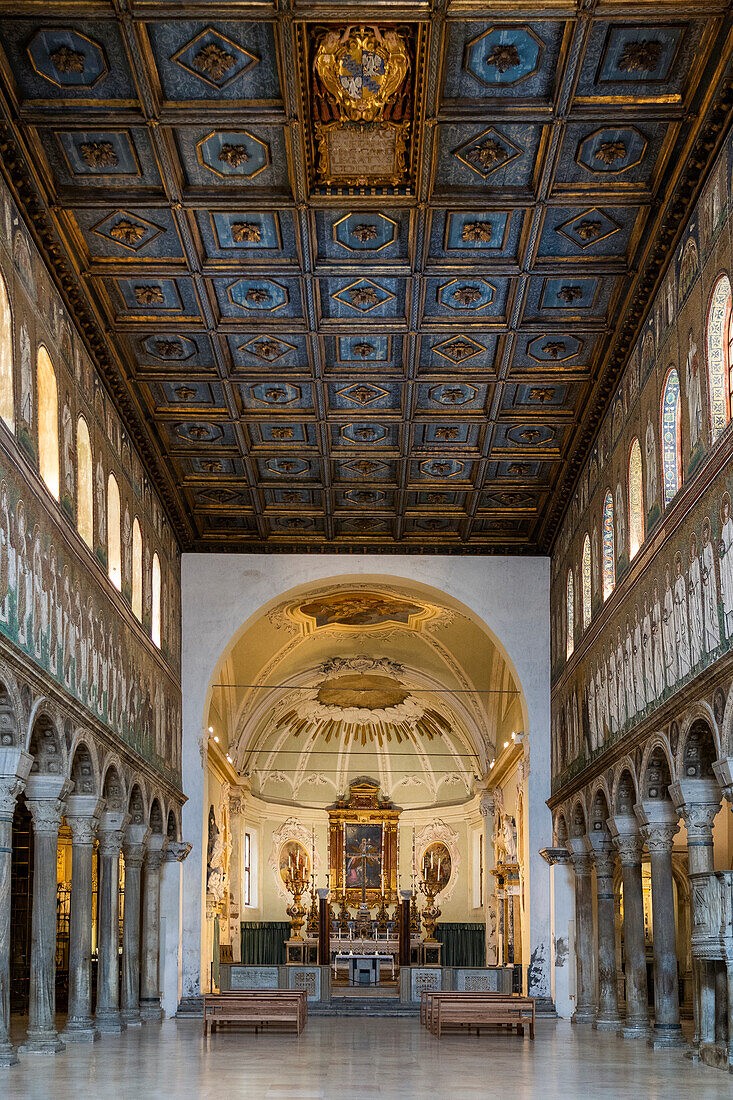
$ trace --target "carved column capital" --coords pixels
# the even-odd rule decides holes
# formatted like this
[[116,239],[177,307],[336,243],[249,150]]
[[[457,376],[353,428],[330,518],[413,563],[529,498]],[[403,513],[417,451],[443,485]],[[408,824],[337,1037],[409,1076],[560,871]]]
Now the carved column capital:
[[679,830],[679,824],[668,822],[655,822],[640,826],[640,831],[645,840],[648,851],[652,854],[671,852],[674,842],[674,838]]
[[158,834],[153,834],[149,841],[145,857],[145,865],[146,869],[154,871],[159,871],[164,859],[167,846],[167,842],[165,838],[161,839]]
[[100,827],[98,835],[99,843],[99,852],[101,856],[109,856],[114,857],[119,855],[123,845],[125,837],[123,829],[112,829]]
[[124,857],[125,861],[125,867],[142,867],[145,856],[146,848],[144,843],[133,843],[125,839],[123,846]]
[[483,791],[480,797],[479,804],[479,812],[483,818],[493,817],[495,812],[495,799],[493,791]]
[[643,839],[640,834],[627,834],[623,835],[619,834],[614,839],[614,843],[618,851],[622,866],[634,866],[641,862],[644,843]]
[[688,834],[688,839],[699,839],[712,840],[712,831],[714,820],[721,807],[721,802],[715,804],[706,803],[702,804],[684,804],[679,808],[685,823]]
[[595,849],[591,857],[595,864],[597,875],[600,877],[612,876],[614,867],[616,852],[612,849],[605,849]]
[[57,777],[53,777],[53,782],[49,782],[47,777],[31,777],[26,787],[26,803],[33,820],[34,834],[38,836],[44,835],[49,836],[57,835],[65,805],[66,796],[71,788],[70,782],[66,780],[59,781]]
[[66,821],[72,834],[72,846],[88,845],[92,845],[96,835],[99,822],[97,817],[93,816],[67,816]]
[[575,873],[576,877],[590,876],[593,864],[591,854],[586,851],[574,851],[570,857]]
[[19,795],[24,791],[26,784],[24,779],[16,775],[10,776],[0,776],[0,818],[12,818]]

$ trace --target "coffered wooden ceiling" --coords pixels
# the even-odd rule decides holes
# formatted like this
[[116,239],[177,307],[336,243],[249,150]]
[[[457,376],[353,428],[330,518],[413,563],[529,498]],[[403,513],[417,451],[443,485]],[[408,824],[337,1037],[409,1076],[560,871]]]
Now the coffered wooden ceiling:
[[668,252],[724,129],[731,104],[729,2],[604,2],[426,3],[141,3],[0,3],[3,167],[160,488],[184,548],[530,552],[549,548],[579,466]]

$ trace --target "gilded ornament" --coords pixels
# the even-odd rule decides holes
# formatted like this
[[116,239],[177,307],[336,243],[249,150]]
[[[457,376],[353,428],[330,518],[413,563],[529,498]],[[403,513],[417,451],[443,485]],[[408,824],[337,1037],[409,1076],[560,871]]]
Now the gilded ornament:
[[265,396],[266,400],[274,402],[280,401],[286,398],[287,394],[286,390],[280,387],[270,387],[265,392]]
[[294,435],[293,428],[289,426],[277,426],[272,428],[272,435],[274,439],[283,440],[292,439]]
[[129,246],[136,244],[143,239],[146,233],[145,227],[124,219],[112,226],[109,232],[111,237]]
[[284,473],[297,472],[299,468],[297,462],[286,460],[280,460],[278,464],[278,471]]
[[379,391],[367,385],[358,385],[350,390],[345,396],[350,400],[354,400],[360,403],[367,403],[379,396]]
[[438,505],[450,503],[450,499],[448,495],[444,493],[434,493],[428,493],[426,497],[426,503],[434,505]]
[[466,395],[462,389],[458,388],[450,388],[444,390],[441,399],[443,403],[457,404],[464,400]]
[[524,463],[511,463],[508,468],[508,473],[511,474],[521,476],[528,474],[530,468],[528,464]]
[[469,243],[488,243],[492,240],[493,230],[492,222],[478,221],[464,224],[461,237],[464,242]]
[[365,441],[371,440],[375,438],[377,434],[377,430],[373,427],[367,426],[364,426],[353,429],[353,434],[355,438]]
[[366,342],[361,342],[354,345],[352,349],[354,353],[363,359],[369,358],[374,353],[375,349],[374,345]]
[[499,73],[503,74],[510,69],[520,65],[520,57],[516,46],[511,43],[500,43],[495,46],[485,59],[486,64],[495,67]]
[[350,464],[352,469],[364,475],[375,472],[379,467],[378,463],[367,460],[359,460]]
[[286,491],[282,493],[282,499],[283,503],[292,504],[297,504],[302,502],[301,492],[296,491]]
[[259,224],[255,223],[249,223],[240,222],[231,224],[231,230],[232,240],[236,243],[259,243],[261,240],[261,228]]
[[542,349],[550,358],[557,360],[566,350],[566,346],[564,342],[560,341],[552,341],[545,344]]
[[662,55],[663,44],[657,40],[640,40],[626,43],[617,63],[618,70],[624,72],[634,72],[643,71],[654,72],[657,68]]
[[208,498],[218,503],[222,504],[231,499],[234,495],[231,491],[224,489],[210,489],[207,494]]
[[601,222],[593,220],[583,220],[576,226],[575,233],[584,241],[589,241],[594,239],[601,233]]
[[110,167],[114,167],[118,165],[119,159],[114,150],[113,144],[107,141],[82,142],[79,147],[79,150],[83,159],[88,166],[93,168]]
[[83,74],[85,65],[85,56],[82,52],[74,50],[66,46],[59,46],[49,54],[50,59],[59,74]]
[[217,473],[222,471],[223,467],[221,461],[212,459],[204,460],[200,463],[202,471],[208,473]]
[[372,287],[357,287],[349,289],[348,293],[352,304],[357,308],[372,308],[379,304],[379,297],[376,290]]
[[156,353],[162,358],[170,359],[171,358],[182,358],[184,354],[184,349],[179,341],[173,340],[160,339],[155,342]]
[[202,440],[206,438],[210,435],[210,429],[204,425],[189,425],[187,429],[189,436],[197,440]]
[[602,142],[596,152],[595,157],[607,165],[611,165],[617,161],[625,158],[627,153],[626,144],[622,141],[616,141]]
[[532,444],[540,441],[542,434],[540,430],[535,428],[528,428],[520,432],[520,438],[524,439],[528,443]]
[[283,347],[278,340],[270,339],[268,340],[262,340],[253,345],[250,349],[251,353],[260,358],[267,361],[272,361],[280,357],[283,353]]
[[428,517],[422,521],[422,526],[427,529],[432,530],[439,530],[445,526],[445,521],[437,517]]
[[263,304],[270,300],[271,296],[268,289],[254,287],[247,290],[245,297],[246,301],[250,302],[255,305]]
[[443,461],[434,461],[431,465],[430,472],[436,476],[448,476],[453,470],[452,463]]
[[372,240],[376,240],[378,235],[376,226],[371,224],[360,224],[353,227],[350,231],[351,235],[362,243]]
[[377,524],[377,520],[366,518],[355,518],[350,521],[351,526],[355,530],[367,531],[373,529]]
[[244,144],[224,143],[221,148],[218,155],[219,161],[227,163],[234,168],[238,167],[246,163],[249,159],[249,155]]
[[447,356],[457,362],[463,360],[472,356],[477,350],[473,344],[457,340],[446,346],[443,350]]
[[138,286],[134,288],[135,297],[138,305],[162,305],[165,301],[164,295],[162,289],[157,286],[148,285],[144,286]]
[[458,305],[462,307],[468,307],[478,302],[481,298],[481,293],[479,289],[473,286],[464,286],[455,290],[451,296]]
[[361,504],[367,504],[376,502],[379,498],[379,494],[375,491],[371,490],[355,490],[350,494],[350,498],[353,502]]
[[305,519],[298,517],[285,517],[278,520],[279,526],[286,529],[299,529],[307,526],[307,522]]
[[348,27],[342,31],[329,29],[318,44],[315,60],[315,70],[324,86],[337,102],[344,118],[357,123],[373,123],[380,120],[390,99],[397,93],[405,79],[409,66],[406,42],[393,28],[382,31],[377,27]]
[[435,438],[449,441],[458,439],[459,435],[459,428],[452,426],[440,426],[435,429]]
[[553,400],[555,393],[555,389],[551,387],[533,387],[530,391],[530,399],[544,403]]
[[583,297],[583,291],[581,287],[577,286],[563,285],[557,293],[557,297],[562,301],[569,305]]
[[193,388],[185,385],[177,386],[174,391],[181,401],[188,401],[193,400],[196,396],[197,391]]
[[192,64],[194,68],[208,76],[214,81],[219,81],[236,63],[235,57],[215,43],[210,43],[205,46],[193,57]]
[[489,139],[479,144],[474,146],[466,152],[464,159],[470,164],[485,174],[506,159],[507,154],[504,146],[499,142],[493,139]]

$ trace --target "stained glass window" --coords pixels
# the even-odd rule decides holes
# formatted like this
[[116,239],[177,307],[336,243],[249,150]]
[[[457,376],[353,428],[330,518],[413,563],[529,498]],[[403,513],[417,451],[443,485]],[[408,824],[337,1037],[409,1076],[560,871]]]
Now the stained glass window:
[[644,540],[643,490],[642,477],[642,461],[640,445],[638,439],[634,438],[630,449],[628,471],[628,501],[629,523],[629,555],[630,561],[634,558]]
[[77,428],[76,452],[77,456],[77,527],[80,534],[89,547],[93,549],[93,492],[94,494],[92,455],[88,426],[84,417],[79,417]]
[[151,627],[151,636],[154,643],[159,649],[161,646],[161,571],[159,558],[157,552],[153,553],[152,566],[151,588],[152,600]]
[[108,480],[107,507],[107,533],[108,575],[116,589],[121,590],[122,580],[121,555],[121,518],[119,489],[115,476],[110,474]]
[[582,562],[582,597],[583,629],[585,630],[591,622],[591,603],[592,599],[591,580],[591,549],[590,536],[586,534],[583,545]]
[[139,520],[135,516],[132,532],[132,610],[138,620],[142,621],[142,574],[143,566],[142,561],[143,557],[142,536]]
[[677,371],[673,366],[668,372],[663,392],[662,403],[662,458],[665,506],[669,504],[679,490],[682,481],[681,460],[681,427],[680,404],[680,385]]
[[732,302],[731,285],[727,274],[722,274],[716,282],[709,307],[707,327],[707,362],[712,440],[714,441],[723,430],[731,417],[731,387],[733,383],[733,364],[731,354],[731,339],[733,335],[731,327]]
[[58,392],[55,370],[45,346],[40,346],[37,358],[39,464],[40,474],[53,496],[58,500],[60,484],[59,457]]
[[574,587],[572,570],[569,569],[567,579],[567,637],[566,655],[569,659],[574,650]]
[[615,586],[615,549],[613,496],[609,488],[604,499],[603,516],[602,551],[603,595],[604,601],[609,597]]

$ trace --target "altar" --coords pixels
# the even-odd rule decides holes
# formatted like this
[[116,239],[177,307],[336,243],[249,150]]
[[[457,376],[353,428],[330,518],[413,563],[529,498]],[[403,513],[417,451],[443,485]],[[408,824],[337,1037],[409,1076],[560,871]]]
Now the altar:
[[377,985],[380,979],[380,969],[382,965],[391,966],[391,979],[395,979],[395,955],[386,953],[360,954],[338,952],[334,955],[333,966],[333,976],[335,981],[340,962],[345,962],[349,971],[349,985]]

